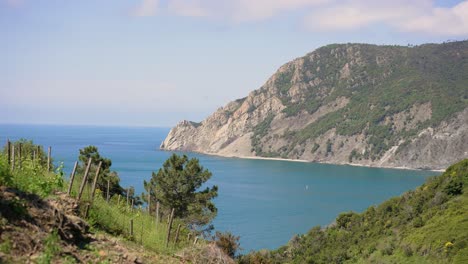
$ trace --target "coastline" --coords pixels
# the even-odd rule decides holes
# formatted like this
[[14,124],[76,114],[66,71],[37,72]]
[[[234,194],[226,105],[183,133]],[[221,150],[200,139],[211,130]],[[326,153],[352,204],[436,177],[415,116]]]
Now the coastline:
[[[360,167],[376,168],[391,169],[405,170],[422,171],[431,171],[440,173],[441,172],[445,172],[445,169],[424,169],[412,168],[400,166],[396,167],[386,166],[380,166],[363,164],[353,163],[337,163],[318,161],[313,161],[297,159],[293,159],[277,158],[270,157],[248,156],[242,156],[230,155],[215,153],[210,153],[194,151],[181,151],[183,152],[189,152],[212,156],[215,156],[227,158],[247,159],[258,160],[284,161],[290,162],[311,163],[325,164],[336,165],[344,165]],[[166,151],[174,151],[176,150],[171,150],[163,149],[159,148],[159,150]],[[178,152],[182,150],[177,150]]]

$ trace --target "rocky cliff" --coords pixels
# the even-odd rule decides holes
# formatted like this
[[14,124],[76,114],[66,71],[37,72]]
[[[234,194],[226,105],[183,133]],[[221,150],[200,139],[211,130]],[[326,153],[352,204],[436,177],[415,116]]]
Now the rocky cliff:
[[190,151],[227,156],[248,157],[272,157],[342,164],[348,163],[384,167],[400,167],[434,169],[445,169],[449,164],[468,157],[468,40],[441,44],[427,44],[413,47],[391,46],[380,46],[364,44],[336,44],[323,47],[283,65],[261,88],[250,93],[247,97],[236,100],[219,109],[200,123],[183,121],[174,127],[161,145],[161,149]]

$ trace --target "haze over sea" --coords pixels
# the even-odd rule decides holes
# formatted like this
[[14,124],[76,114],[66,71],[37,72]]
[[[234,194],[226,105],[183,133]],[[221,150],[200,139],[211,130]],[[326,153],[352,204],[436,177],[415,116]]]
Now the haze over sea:
[[[331,224],[339,213],[352,210],[360,212],[393,196],[399,195],[422,184],[428,176],[437,175],[438,172],[373,168],[279,161],[227,158],[189,153],[185,153],[189,156],[198,158],[203,166],[213,173],[208,185],[219,185],[219,195],[215,201],[219,212],[213,223],[216,230],[229,231],[241,237],[241,246],[245,252],[265,248],[274,249],[288,242],[294,234],[305,233],[314,226]],[[118,172],[124,187],[134,186],[137,194],[143,193],[143,180],[149,180],[152,172],[158,170],[171,153],[158,150],[159,146],[169,131],[169,128],[136,127],[113,127],[0,124],[0,142],[6,142],[7,138],[14,140],[22,138],[31,139],[36,143],[46,146],[52,146],[52,154],[55,164],[64,163],[64,172],[69,174],[81,148],[91,144],[97,146],[102,155],[113,160],[112,169]]]

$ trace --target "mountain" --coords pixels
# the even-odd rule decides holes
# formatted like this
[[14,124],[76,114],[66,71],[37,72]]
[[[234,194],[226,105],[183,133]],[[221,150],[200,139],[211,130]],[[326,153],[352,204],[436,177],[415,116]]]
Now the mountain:
[[230,102],[199,123],[184,120],[173,128],[161,145],[161,149],[191,151],[226,156],[249,157],[270,157],[342,164],[346,163],[383,167],[401,167],[431,169],[444,169],[455,161],[468,157],[468,40],[438,44],[426,44],[412,47],[398,46],[383,46],[364,44],[334,44],[325,46],[285,64],[260,88],[250,93],[247,97]]
[[243,264],[254,263],[405,263],[468,263],[468,158],[451,166],[442,175],[429,178],[425,184],[398,197],[391,198],[377,206],[372,206],[362,213],[349,212],[340,214],[336,219],[335,223],[325,228],[315,227],[305,234],[294,236],[288,244],[272,251],[266,251],[252,252],[242,257],[239,263]]

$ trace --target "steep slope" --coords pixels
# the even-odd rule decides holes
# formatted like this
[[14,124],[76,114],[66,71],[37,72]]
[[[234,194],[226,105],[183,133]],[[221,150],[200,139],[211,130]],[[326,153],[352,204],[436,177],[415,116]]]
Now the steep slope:
[[274,251],[254,252],[242,257],[240,263],[394,263],[468,263],[468,158],[449,167],[445,173],[439,176],[430,178],[425,184],[400,196],[388,200],[377,206],[373,206],[360,214],[352,212],[340,214],[333,225],[326,228],[314,227],[306,234],[293,237],[288,244]]
[[234,101],[219,109],[201,123],[183,121],[174,127],[161,145],[161,149],[191,151],[228,156],[245,156],[276,157],[335,163],[352,163],[374,166],[443,169],[452,163],[468,155],[468,40],[441,44],[429,44],[413,47],[391,46],[380,46],[364,44],[337,44],[325,46],[282,66],[261,88],[250,93],[247,97]]

